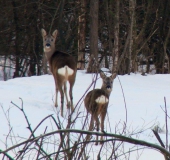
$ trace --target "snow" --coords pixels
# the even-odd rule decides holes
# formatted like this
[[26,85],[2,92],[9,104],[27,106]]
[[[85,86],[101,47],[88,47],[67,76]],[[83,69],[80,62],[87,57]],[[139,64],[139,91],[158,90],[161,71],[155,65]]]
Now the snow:
[[[163,110],[165,107],[165,99],[166,101],[166,106],[169,112],[170,104],[170,75],[166,74],[166,75],[160,74],[143,76],[140,74],[133,74],[129,75],[117,76],[113,84],[113,90],[110,96],[107,118],[106,116],[105,123],[106,132],[120,134],[124,134],[123,130],[126,122],[126,136],[130,135],[134,138],[156,144],[159,144],[152,131],[153,127],[158,126],[161,130],[160,135],[164,143],[165,141],[165,114]],[[54,80],[52,75],[44,75],[42,76],[36,76],[12,79],[7,81],[0,81],[0,132],[0,149],[3,150],[25,140],[31,135],[27,128],[27,124],[23,114],[15,105],[21,108],[23,103],[23,108],[33,129],[39,124],[42,119],[52,114],[56,117],[57,114],[63,123],[63,128],[64,128],[68,118],[63,119],[60,115],[60,107],[54,108],[55,90]],[[76,117],[76,113],[80,112],[80,117],[86,116],[86,111],[83,103],[83,99],[78,103],[85,93],[95,78],[95,74],[88,74],[84,71],[78,71],[75,84],[73,90],[73,100],[76,107],[74,115]],[[149,156],[149,160],[160,160],[165,158],[158,151],[138,146],[137,146],[139,150],[127,154],[127,157],[131,160],[146,160]],[[48,126],[46,133],[52,131],[57,130],[51,121],[47,119],[35,133],[36,137],[45,132],[45,126]],[[74,129],[82,129],[83,118],[79,118],[74,125]],[[102,81],[99,74],[95,88],[100,88]],[[129,149],[133,149],[134,145],[126,144],[123,147],[124,150],[129,151]],[[94,151],[98,153],[100,146],[92,145]],[[110,152],[103,153],[102,159],[106,159]],[[9,151],[8,154],[12,156],[14,155],[14,151]],[[67,109],[64,108],[65,117],[67,117]],[[106,145],[106,150],[109,150],[109,145]],[[90,159],[97,159],[93,157],[93,153]],[[93,89],[94,85],[93,84],[89,90]],[[8,133],[12,126],[12,132]],[[60,101],[60,95],[59,97],[59,103]]]

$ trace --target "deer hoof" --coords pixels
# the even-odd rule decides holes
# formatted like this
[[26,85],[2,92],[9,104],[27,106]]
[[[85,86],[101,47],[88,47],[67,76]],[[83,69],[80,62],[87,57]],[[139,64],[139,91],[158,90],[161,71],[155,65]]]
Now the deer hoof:
[[105,134],[107,133],[103,130],[101,131]]
[[98,144],[97,140],[95,143],[96,147]]
[[73,112],[74,111],[74,107],[72,105],[71,107],[71,111]]
[[61,113],[61,117],[64,117],[63,114],[64,113]]
[[69,109],[71,105],[69,101],[67,104],[67,108]]
[[103,140],[102,142],[101,140],[100,145],[104,144]]

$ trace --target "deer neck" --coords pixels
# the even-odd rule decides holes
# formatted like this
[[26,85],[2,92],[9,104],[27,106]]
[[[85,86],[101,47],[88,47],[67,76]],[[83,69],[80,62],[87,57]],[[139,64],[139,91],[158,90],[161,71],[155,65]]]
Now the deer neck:
[[100,88],[105,91],[106,94],[107,92],[108,96],[110,96],[112,89],[113,88],[109,89],[103,86]]
[[47,59],[49,61],[53,54],[54,54],[55,50],[54,48],[53,50],[47,51],[44,52]]

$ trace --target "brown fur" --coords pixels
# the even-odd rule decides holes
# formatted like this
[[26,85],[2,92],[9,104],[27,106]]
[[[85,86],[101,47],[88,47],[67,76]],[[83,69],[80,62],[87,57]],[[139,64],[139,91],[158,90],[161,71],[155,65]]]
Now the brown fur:
[[[100,75],[103,81],[101,89],[95,89],[89,92],[88,93],[85,98],[84,101],[85,106],[87,110],[87,112],[91,114],[91,120],[89,130],[93,130],[94,126],[94,121],[96,122],[97,130],[98,132],[99,130],[99,126],[101,120],[101,125],[100,127],[102,132],[104,132],[104,122],[106,115],[109,101],[109,97],[112,90],[113,84],[113,80],[115,79],[116,75],[116,74],[111,75],[110,77],[106,77],[104,73],[102,72],[101,71]],[[102,95],[104,95],[108,100],[107,102],[106,99],[104,104],[96,103],[96,99]],[[98,137],[97,135],[96,142],[96,146],[98,143]],[[107,89],[108,85],[110,88],[110,90]],[[103,140],[103,136],[101,136],[101,140]],[[100,120],[99,122],[99,118],[100,116]]]
[[[58,92],[59,90],[61,97],[61,116],[63,116],[64,95],[65,94],[67,102],[67,106],[69,109],[71,105],[72,112],[74,110],[73,103],[73,98],[72,91],[75,81],[77,68],[76,67],[76,63],[73,57],[70,55],[69,54],[58,51],[55,50],[55,43],[58,31],[56,30],[54,31],[52,35],[47,35],[46,31],[43,29],[40,31],[42,32],[43,42],[43,46],[45,54],[50,66],[50,69],[53,75],[55,83],[56,89],[56,96],[55,105],[57,108],[58,104],[57,100]],[[65,75],[62,75],[58,73],[58,70],[66,66],[73,70],[74,71],[72,75],[69,75],[68,69],[65,69]],[[69,82],[70,86],[69,93],[71,104],[70,103],[68,100],[67,91],[67,81]],[[64,86],[64,91],[63,89]]]

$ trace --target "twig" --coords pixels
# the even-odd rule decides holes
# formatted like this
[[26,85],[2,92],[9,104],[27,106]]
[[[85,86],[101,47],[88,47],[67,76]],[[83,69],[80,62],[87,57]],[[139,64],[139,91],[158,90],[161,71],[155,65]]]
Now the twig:
[[[3,151],[0,151],[0,154],[5,153],[9,151],[26,143],[30,143],[29,142],[33,143],[38,140],[42,138],[42,137],[46,137],[54,134],[61,133],[66,133],[70,132],[74,133],[78,133],[90,135],[94,135],[103,136],[112,137],[116,138],[116,141],[121,141],[137,145],[145,146],[151,148],[153,148],[160,151],[160,152],[168,157],[170,157],[170,152],[168,151],[164,148],[158,145],[144,141],[128,137],[121,135],[114,134],[110,133],[96,132],[82,130],[72,129],[62,129],[64,130],[59,130],[47,133],[48,134],[41,135],[35,138],[31,138],[25,141],[15,145]],[[108,141],[107,139],[106,141]]]
[[[39,146],[37,157],[36,159],[40,159],[39,158],[40,153],[43,140],[43,138],[42,138],[40,143]],[[45,135],[47,129],[47,125],[44,132]],[[37,141],[37,143],[38,143],[38,142]],[[49,157],[48,156],[48,158],[49,158]]]
[[102,143],[102,145],[97,156],[97,160],[100,160],[101,159],[100,156],[102,149],[104,145],[104,143]]
[[165,146],[160,137],[157,131],[153,129],[154,130],[152,130],[157,139],[163,148],[165,148]]
[[168,126],[167,113],[167,109],[166,102],[166,98],[164,96],[165,109],[165,117],[166,131],[166,149],[168,149]]
[[[2,110],[8,123],[9,129],[9,131],[6,137],[6,140],[5,145],[7,149],[7,143],[8,137],[12,136],[12,134],[15,136],[13,132],[13,129],[10,122],[9,113],[10,107],[7,111],[7,113],[5,111],[2,105],[1,106]],[[17,141],[15,142],[13,142],[13,139],[10,139],[13,146],[14,143],[15,145]],[[14,151],[15,153],[16,155],[16,151]],[[8,113],[8,115],[6,114]],[[15,138],[15,140],[16,140],[16,139]]]
[[126,118],[125,128],[123,129],[126,129],[127,119],[127,109],[125,97],[123,88],[121,82],[119,78],[119,76],[117,76],[120,84],[123,96],[125,106]]
[[[18,98],[21,100],[21,109],[19,106],[12,102],[11,103],[19,109],[23,114],[26,120],[28,127],[26,127],[30,130],[31,134],[31,135],[29,138],[33,137],[32,136],[35,137],[34,133],[41,123],[42,121],[43,123],[44,118],[37,127],[33,130],[32,129],[26,114],[23,107],[23,102],[22,98]],[[25,153],[26,148],[28,147],[26,143],[25,145],[21,151],[20,150],[18,157],[17,155],[17,159],[21,156],[24,151]],[[47,155],[47,153],[42,149],[44,148],[41,148],[41,152]],[[39,148],[40,146],[37,141],[36,144]],[[47,119],[49,117],[48,115]]]
[[[8,158],[10,159],[8,160],[14,160],[9,154],[5,152],[6,153],[2,153]],[[2,152],[1,148],[0,150],[0,154]]]

